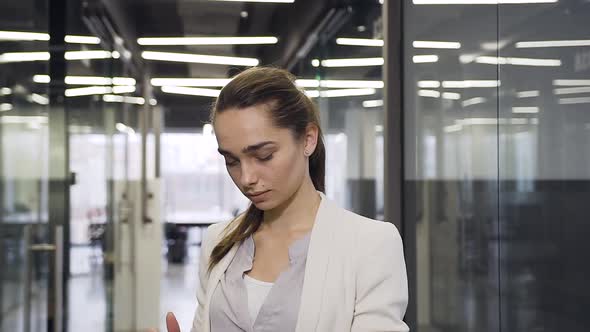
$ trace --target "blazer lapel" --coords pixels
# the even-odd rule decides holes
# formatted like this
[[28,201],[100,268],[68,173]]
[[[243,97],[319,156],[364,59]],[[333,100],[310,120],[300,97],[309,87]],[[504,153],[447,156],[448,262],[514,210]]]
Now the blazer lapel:
[[326,198],[324,194],[320,193],[322,199],[311,234],[305,271],[303,288],[302,292],[300,309],[297,323],[296,332],[306,332],[315,331],[320,316],[326,279],[327,270],[329,265],[331,249],[330,245],[332,238],[333,230],[331,226],[332,220],[331,212],[333,208],[332,203]]
[[227,269],[232,260],[236,253],[239,245],[234,245],[231,249],[222,259],[212,270],[209,276],[206,293],[206,300],[204,306],[204,317],[205,321],[204,332],[210,332],[210,305],[211,301],[214,291],[218,284],[223,274]]

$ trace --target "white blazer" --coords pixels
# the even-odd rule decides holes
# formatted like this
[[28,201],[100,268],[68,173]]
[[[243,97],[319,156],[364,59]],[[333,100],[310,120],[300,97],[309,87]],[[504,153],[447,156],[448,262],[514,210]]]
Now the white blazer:
[[[394,332],[409,331],[408,327],[402,320],[406,310],[408,299],[407,278],[401,238],[394,224],[368,219],[341,208],[320,193],[322,198],[312,231],[308,252],[300,309],[296,328],[296,332],[390,331]],[[203,241],[199,266],[200,285],[197,294],[198,305],[191,332],[210,332],[210,319],[209,312],[212,295],[222,276],[228,267],[237,250],[237,245],[212,269],[211,274],[207,272],[211,251],[224,235],[223,231],[229,222],[211,225]]]

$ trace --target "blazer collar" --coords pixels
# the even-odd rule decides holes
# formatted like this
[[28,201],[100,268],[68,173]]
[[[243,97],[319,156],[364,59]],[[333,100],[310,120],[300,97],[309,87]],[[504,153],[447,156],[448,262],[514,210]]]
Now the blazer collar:
[[329,245],[332,241],[333,233],[334,212],[337,207],[333,202],[329,201],[323,193],[319,192],[322,200],[319,207],[311,234],[304,277],[304,281],[301,299],[301,304],[297,323],[296,332],[304,332],[315,331],[320,315],[325,287],[326,277],[331,255],[331,249]]

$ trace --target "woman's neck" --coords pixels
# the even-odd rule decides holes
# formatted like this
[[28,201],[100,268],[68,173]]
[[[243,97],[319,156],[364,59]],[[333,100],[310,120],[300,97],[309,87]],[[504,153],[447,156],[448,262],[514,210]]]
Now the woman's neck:
[[321,201],[321,197],[317,192],[310,178],[308,178],[300,187],[291,198],[281,205],[273,209],[264,212],[264,216],[263,227],[267,227],[273,231],[291,233],[311,230],[313,226],[319,205]]

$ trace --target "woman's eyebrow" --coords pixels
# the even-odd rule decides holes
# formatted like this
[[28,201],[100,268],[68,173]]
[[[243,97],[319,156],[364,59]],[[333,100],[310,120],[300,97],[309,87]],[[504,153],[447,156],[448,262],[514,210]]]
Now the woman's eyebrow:
[[[277,144],[275,142],[271,141],[265,141],[263,142],[248,146],[242,149],[242,152],[246,154],[252,153],[268,145],[275,144]],[[231,152],[218,148],[218,152],[222,155],[226,155],[233,156]]]

